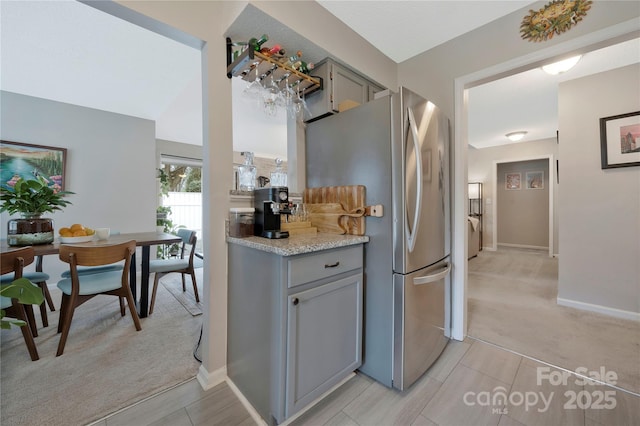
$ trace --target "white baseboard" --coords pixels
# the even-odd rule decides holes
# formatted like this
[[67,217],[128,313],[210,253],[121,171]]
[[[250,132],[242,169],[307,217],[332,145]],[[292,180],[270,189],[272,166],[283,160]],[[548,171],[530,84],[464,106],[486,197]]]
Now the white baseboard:
[[[351,373],[305,407],[282,423],[281,426],[286,426],[300,417],[323,399],[355,376],[355,372]],[[261,426],[268,426],[264,420],[233,382],[228,376],[226,380],[231,389],[241,402],[256,423]]]
[[232,391],[237,397],[256,423],[257,425],[264,426],[268,426],[264,419],[260,415],[255,409],[252,405],[240,391],[230,378],[226,377],[226,381],[228,385]]
[[640,322],[640,313],[636,312],[622,310],[603,306],[557,297],[557,304],[563,306],[599,313],[610,316],[623,319],[632,320]]
[[546,246],[540,246],[526,245],[518,244],[502,243],[498,243],[498,246],[510,247],[515,248],[527,249],[540,250],[548,251],[550,247]]
[[226,365],[210,373],[206,369],[202,364],[199,368],[198,373],[196,377],[202,388],[206,391],[223,382],[227,379]]
[[489,251],[497,251],[497,249],[496,249],[491,246],[489,247],[484,247],[482,248],[483,252],[484,250]]

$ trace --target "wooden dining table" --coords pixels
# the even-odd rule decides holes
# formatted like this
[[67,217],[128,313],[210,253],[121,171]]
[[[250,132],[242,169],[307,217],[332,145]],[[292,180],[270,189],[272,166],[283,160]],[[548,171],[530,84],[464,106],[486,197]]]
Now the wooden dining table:
[[[125,233],[112,235],[106,240],[98,240],[77,244],[82,246],[93,245],[97,246],[101,245],[116,244],[132,240],[136,240],[136,246],[142,247],[141,272],[140,299],[137,298],[137,264],[135,252],[132,258],[129,274],[130,274],[130,285],[134,300],[136,300],[138,313],[141,318],[148,317],[149,299],[149,282],[150,274],[149,270],[150,254],[150,247],[154,245],[178,243],[182,241],[181,238],[176,235],[166,233],[148,232],[143,232],[139,233]],[[36,270],[42,273],[43,263],[43,256],[59,254],[60,241],[56,239],[52,244],[33,245],[34,251],[37,258],[36,265]],[[19,248],[17,247],[8,245],[6,240],[0,241],[0,254]]]

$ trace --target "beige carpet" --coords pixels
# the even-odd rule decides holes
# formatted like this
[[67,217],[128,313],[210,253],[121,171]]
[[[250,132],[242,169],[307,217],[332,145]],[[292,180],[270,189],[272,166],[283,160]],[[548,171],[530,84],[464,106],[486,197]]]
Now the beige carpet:
[[[57,333],[58,311],[49,314],[49,327],[43,329],[38,316],[39,336],[35,339],[41,360],[31,362],[19,329],[1,330],[0,382],[1,413],[0,422],[3,426],[20,425],[83,425],[195,376],[200,365],[193,357],[192,353],[200,331],[202,316],[193,316],[161,285],[159,289],[154,314],[142,320],[142,330],[136,333],[130,314],[120,317],[118,298],[100,295],[76,309],[64,355],[55,357],[59,337]],[[52,293],[56,307],[60,307],[60,293],[56,288]],[[197,279],[202,280],[201,268]]]
[[500,248],[497,252],[481,251],[478,257],[469,261],[469,314],[468,335],[560,367],[575,371],[579,367],[585,367],[592,371],[605,367],[606,371],[615,371],[618,376],[618,387],[640,394],[640,322],[618,319],[603,315],[557,305],[558,260],[537,251]]
[[186,291],[183,291],[182,287],[181,274],[175,273],[173,274],[166,275],[160,280],[160,284],[181,304],[191,315],[196,316],[203,314],[202,307],[203,309],[202,301],[203,295],[202,280],[197,278],[196,280],[200,302],[196,301],[192,283],[190,278],[187,274],[185,277]]

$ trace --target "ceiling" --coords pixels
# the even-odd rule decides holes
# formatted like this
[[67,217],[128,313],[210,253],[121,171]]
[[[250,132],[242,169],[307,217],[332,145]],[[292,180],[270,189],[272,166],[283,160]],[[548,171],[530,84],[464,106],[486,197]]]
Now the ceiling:
[[[156,121],[156,138],[202,145],[200,51],[131,24],[76,1],[51,0],[42,2],[23,2],[2,1],[1,17],[2,61],[0,86],[2,90],[134,116]],[[394,61],[400,62],[532,3],[523,1],[319,1],[321,5]],[[523,141],[555,137],[557,126],[557,85],[560,81],[640,61],[640,44],[636,40],[618,48],[587,54],[573,71],[552,79],[537,69],[471,89],[469,96],[469,142],[476,148],[506,143],[504,134],[518,129],[530,132]],[[262,32],[249,14],[243,13],[228,31],[232,38],[241,40]],[[297,35],[307,53],[306,58],[315,61],[328,54]],[[287,39],[292,32],[280,25],[279,34],[271,33],[272,39]]]

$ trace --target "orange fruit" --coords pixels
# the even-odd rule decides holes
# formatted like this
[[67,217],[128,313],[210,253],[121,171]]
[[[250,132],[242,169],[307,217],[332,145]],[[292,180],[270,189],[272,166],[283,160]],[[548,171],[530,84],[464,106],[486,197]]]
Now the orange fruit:
[[95,234],[95,230],[90,228],[85,227],[85,231],[87,236],[90,236]]
[[75,223],[77,224],[74,224],[70,227],[71,231],[75,231],[84,230],[84,229],[83,225],[79,224]]
[[60,229],[59,230],[59,234],[63,236],[64,236],[63,234],[67,233],[71,233],[71,232],[70,228],[64,227]]
[[73,235],[72,230],[71,232],[68,228],[64,228],[67,229],[63,231],[62,229],[60,232],[60,236],[65,237],[72,237]]
[[74,231],[73,232],[73,237],[87,236],[87,235],[86,231],[82,230],[76,230]]

